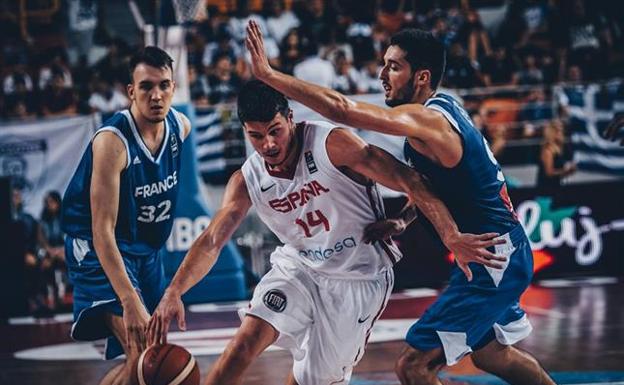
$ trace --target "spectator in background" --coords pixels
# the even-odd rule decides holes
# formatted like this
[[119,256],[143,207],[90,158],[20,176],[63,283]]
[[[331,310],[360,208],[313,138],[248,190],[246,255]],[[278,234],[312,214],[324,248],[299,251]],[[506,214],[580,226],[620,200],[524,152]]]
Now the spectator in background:
[[204,74],[198,75],[196,67],[190,66],[188,68],[188,80],[190,92],[190,96],[193,104],[200,107],[209,105],[208,95],[209,93],[208,80]]
[[300,22],[296,15],[291,10],[285,10],[285,5],[284,0],[269,0],[264,2],[264,7],[267,18],[267,29],[270,36],[278,43],[283,41],[289,31],[300,26]]
[[489,37],[481,22],[479,15],[475,10],[470,9],[466,11],[465,21],[461,26],[458,32],[458,38],[467,46],[468,56],[473,63],[477,63],[479,57],[483,55],[488,56],[492,54],[492,50]]
[[357,84],[359,93],[379,93],[383,92],[382,82],[379,81],[379,76],[381,71],[381,67],[374,56],[369,60],[365,61],[361,69],[358,77],[359,79]]
[[508,85],[512,83],[513,76],[516,71],[517,67],[513,59],[509,54],[506,46],[501,44],[495,47],[491,55],[487,56],[482,62],[482,68],[484,84],[487,86],[493,86]]
[[40,253],[42,257],[41,262],[41,267],[48,294],[48,302],[53,310],[61,305],[66,291],[66,271],[64,241],[65,235],[61,228],[61,195],[56,191],[49,191],[44,198],[44,204],[39,223],[39,243],[41,247]]
[[[563,19],[563,43],[564,47],[563,60],[570,64],[579,66],[588,80],[602,79],[608,75],[609,53],[613,47],[613,38],[607,24],[606,17],[597,10],[592,16],[587,11],[584,1],[580,0],[574,0],[571,2],[566,2],[568,12]],[[561,68],[565,68],[564,64]]]
[[226,24],[222,24],[217,27],[215,35],[215,41],[207,43],[204,49],[202,64],[206,67],[214,66],[216,57],[228,56],[232,63],[236,63],[240,60],[242,60],[243,53],[239,45],[233,40]]
[[107,80],[113,84],[121,84],[124,88],[127,84],[131,83],[127,67],[128,62],[128,58],[127,54],[128,50],[127,46],[123,40],[119,39],[111,39],[108,44],[108,53],[94,65],[94,70]]
[[93,92],[89,98],[88,103],[92,111],[99,112],[106,114],[110,114],[122,109],[127,108],[129,104],[128,98],[113,85],[108,81],[97,75],[93,82]]
[[280,49],[280,61],[284,72],[292,75],[294,70],[294,66],[304,58],[304,53],[302,49],[302,38],[300,35],[300,29],[291,29],[282,41]]
[[234,72],[233,65],[229,56],[227,55],[223,55],[216,58],[213,73],[208,78],[208,84],[209,90],[208,97],[210,105],[211,104],[234,102],[238,91],[242,84],[241,80]]
[[358,87],[358,71],[353,67],[351,62],[347,58],[343,51],[338,51],[335,57],[334,65],[335,67],[335,76],[333,86],[332,88],[344,94],[353,94],[357,93]]
[[323,0],[295,0],[293,3],[293,10],[301,24],[302,32],[316,42],[322,41],[325,33],[337,25],[337,13],[332,4]]
[[535,55],[532,53],[527,53],[523,60],[523,64],[522,68],[513,75],[512,84],[517,85],[538,85],[543,84],[544,78],[543,72],[537,65],[537,61]]
[[302,48],[305,54],[304,60],[294,66],[293,70],[293,74],[296,78],[328,88],[330,88],[334,85],[335,77],[335,72],[334,67],[331,62],[318,56],[318,46],[316,41],[311,37],[306,39]]
[[27,91],[33,91],[33,83],[31,78],[29,74],[27,73],[25,64],[16,64],[10,72],[4,77],[3,82],[3,90],[5,95],[11,94],[15,92],[16,82],[19,82],[23,84]]
[[93,43],[93,38],[97,23],[98,0],[67,0],[68,28],[67,34],[69,49],[70,60],[74,65],[81,56],[89,56],[90,50]]
[[13,80],[13,92],[5,97],[4,117],[8,119],[26,119],[34,117],[38,111],[38,107],[36,94],[28,90],[26,84],[25,79],[21,76],[16,76]]
[[64,57],[64,52],[59,52],[57,48],[54,51],[48,54],[49,58],[45,64],[39,69],[39,79],[38,86],[40,90],[44,90],[50,83],[52,78],[52,73],[62,73],[65,87],[70,88],[74,85],[70,68],[66,62]]
[[23,209],[23,199],[22,192],[18,187],[13,187],[12,192],[12,216],[13,222],[16,228],[17,239],[12,240],[22,247],[23,262],[27,301],[29,311],[34,314],[39,315],[47,314],[50,310],[46,303],[44,294],[45,288],[42,278],[41,264],[38,255],[38,239],[39,231],[37,221]]
[[76,98],[72,89],[65,87],[65,81],[63,72],[53,72],[51,82],[41,94],[41,102],[42,114],[47,117],[49,116],[72,115],[77,112]]
[[538,128],[543,126],[548,121],[553,118],[553,111],[552,104],[546,101],[546,96],[543,88],[541,86],[530,90],[525,100],[525,103],[519,113],[518,119],[522,122],[523,127],[521,136],[525,138],[534,136]]
[[543,141],[540,154],[540,159],[537,183],[538,187],[545,193],[551,195],[556,195],[561,187],[562,179],[570,175],[575,172],[576,168],[575,164],[570,161],[571,157],[565,150],[565,139],[563,122],[559,119],[554,119],[544,127],[543,136]]
[[444,87],[455,88],[471,88],[479,86],[483,84],[481,74],[466,55],[463,46],[458,42],[453,42],[448,53],[446,71],[443,81]]

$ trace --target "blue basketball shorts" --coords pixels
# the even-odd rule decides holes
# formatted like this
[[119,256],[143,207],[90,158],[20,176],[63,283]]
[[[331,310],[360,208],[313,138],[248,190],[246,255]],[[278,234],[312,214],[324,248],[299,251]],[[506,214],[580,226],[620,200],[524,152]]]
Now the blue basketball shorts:
[[447,365],[455,365],[463,356],[483,347],[495,339],[501,344],[511,345],[527,337],[533,329],[524,312],[519,305],[519,298],[531,282],[533,267],[533,258],[529,242],[521,226],[517,225],[513,230],[499,237],[505,240],[505,244],[496,245],[494,249],[495,254],[508,257],[502,269],[493,269],[474,263],[469,264],[474,278],[469,283],[464,274],[456,265],[452,270],[449,286],[415,324],[408,331],[406,341],[410,346],[421,351],[428,351],[439,347],[443,348]]
[[[83,341],[91,341],[106,338],[105,359],[112,359],[124,353],[122,346],[105,322],[105,314],[110,313],[119,316],[123,315],[121,304],[95,253],[92,241],[74,238],[67,236],[65,242],[66,259],[69,277],[74,286],[74,303],[73,307],[74,323],[71,330],[71,337],[76,340]],[[126,271],[131,282],[150,314],[158,304],[165,288],[165,280],[164,271],[159,252],[147,256],[131,256],[122,254],[123,261]]]

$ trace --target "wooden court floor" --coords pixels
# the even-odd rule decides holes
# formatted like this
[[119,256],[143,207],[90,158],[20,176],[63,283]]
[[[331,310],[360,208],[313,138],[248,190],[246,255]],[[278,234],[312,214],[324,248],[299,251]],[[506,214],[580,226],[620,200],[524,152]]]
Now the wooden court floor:
[[[533,353],[560,384],[607,385],[624,385],[624,280],[611,278],[542,281],[535,284],[523,295],[522,302],[534,327],[533,333],[518,346]],[[68,338],[71,316],[61,315],[51,319],[12,319],[0,326],[0,384],[64,384],[68,385],[95,384],[115,362],[106,362],[98,358],[104,343],[74,343]],[[421,315],[426,307],[435,300],[436,290],[421,289],[394,294],[389,305],[376,326],[365,356],[355,370],[352,385],[397,385],[398,381],[393,373],[394,362],[403,347],[401,338],[411,323]],[[191,306],[187,311],[188,332],[170,334],[170,340],[191,350],[198,360],[203,377],[239,324],[235,311],[240,304],[207,304]],[[287,352],[278,350],[266,351],[248,370],[244,385],[275,385],[283,383],[292,362]],[[458,364],[442,371],[444,385],[472,384],[503,385],[501,381],[479,372],[467,357]]]

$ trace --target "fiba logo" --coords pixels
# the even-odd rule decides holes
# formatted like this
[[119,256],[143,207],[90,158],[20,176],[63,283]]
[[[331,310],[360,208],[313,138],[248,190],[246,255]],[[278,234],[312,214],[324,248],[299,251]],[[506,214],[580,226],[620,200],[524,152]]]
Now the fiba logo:
[[179,149],[177,139],[175,134],[173,133],[171,133],[170,137],[171,147],[172,157],[177,157],[179,153]]

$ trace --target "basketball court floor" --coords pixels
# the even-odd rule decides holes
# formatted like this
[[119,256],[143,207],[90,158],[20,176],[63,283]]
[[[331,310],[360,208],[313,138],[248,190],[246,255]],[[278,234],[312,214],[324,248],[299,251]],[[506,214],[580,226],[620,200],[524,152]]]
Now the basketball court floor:
[[[519,345],[534,354],[554,377],[558,384],[609,385],[624,385],[624,280],[602,277],[541,281],[532,285],[521,300],[535,328],[531,336]],[[15,318],[0,327],[0,384],[63,384],[68,385],[95,384],[115,362],[101,361],[100,355],[104,347],[103,342],[87,343],[74,343],[68,337],[71,324],[71,315],[67,314],[48,319]],[[356,369],[351,385],[399,385],[393,371],[394,362],[403,347],[402,339],[407,329],[435,299],[438,292],[432,289],[416,289],[393,294],[386,310],[376,325],[366,354]],[[184,346],[198,358],[203,379],[207,371],[239,325],[236,309],[247,304],[241,303],[194,305],[187,309],[187,332],[171,332],[169,338],[170,342]],[[283,384],[291,364],[289,353],[272,348],[249,368],[244,385],[274,385]],[[458,364],[442,371],[444,385],[504,385],[503,381],[478,371],[467,356]]]

